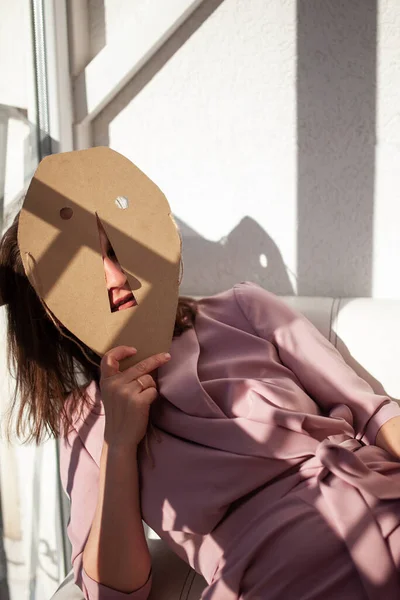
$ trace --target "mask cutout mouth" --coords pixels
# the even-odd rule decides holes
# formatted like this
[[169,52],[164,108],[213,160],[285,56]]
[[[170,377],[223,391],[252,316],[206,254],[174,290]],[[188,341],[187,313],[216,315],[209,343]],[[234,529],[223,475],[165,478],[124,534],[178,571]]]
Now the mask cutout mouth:
[[117,312],[135,307],[138,303],[128,282],[127,277],[118,260],[118,259],[101,221],[96,212],[96,217],[102,254],[104,272],[110,307],[111,312]]
[[137,302],[132,292],[130,292],[124,297],[114,302],[111,301],[110,294],[109,295],[111,312],[115,312],[126,309],[131,308],[137,305]]

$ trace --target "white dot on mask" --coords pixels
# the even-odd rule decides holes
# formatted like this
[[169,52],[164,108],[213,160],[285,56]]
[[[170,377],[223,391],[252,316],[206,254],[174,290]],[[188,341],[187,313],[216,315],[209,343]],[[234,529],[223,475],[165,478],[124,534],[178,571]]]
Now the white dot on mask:
[[266,268],[268,265],[268,260],[266,255],[265,254],[261,254],[259,258],[260,265],[264,268]]
[[123,209],[123,210],[128,208],[129,206],[129,202],[127,198],[123,196],[119,196],[115,199],[115,203],[118,208]]

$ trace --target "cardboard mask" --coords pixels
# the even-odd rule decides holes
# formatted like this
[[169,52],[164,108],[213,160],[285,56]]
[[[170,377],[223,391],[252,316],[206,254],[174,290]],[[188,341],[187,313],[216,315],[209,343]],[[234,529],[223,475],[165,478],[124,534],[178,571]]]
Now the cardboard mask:
[[[124,363],[125,367],[153,354],[168,351],[172,338],[178,300],[181,241],[166,198],[155,184],[125,157],[105,146],[49,156],[41,162],[30,184],[19,219],[18,242],[26,274],[35,290],[56,318],[79,339],[100,356],[115,346],[126,345],[137,347],[138,354]],[[111,311],[100,244],[98,220],[103,227],[137,302],[137,306],[116,312]]]

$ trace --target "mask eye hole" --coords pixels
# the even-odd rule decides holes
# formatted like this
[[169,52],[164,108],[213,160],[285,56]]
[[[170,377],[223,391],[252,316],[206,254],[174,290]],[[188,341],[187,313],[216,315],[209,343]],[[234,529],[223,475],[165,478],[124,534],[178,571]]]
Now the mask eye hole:
[[119,196],[115,199],[115,203],[117,207],[123,210],[127,209],[129,206],[129,201],[127,197],[123,196]]
[[68,220],[72,218],[73,214],[73,209],[69,207],[65,207],[61,209],[59,214],[60,214],[61,219],[66,220]]

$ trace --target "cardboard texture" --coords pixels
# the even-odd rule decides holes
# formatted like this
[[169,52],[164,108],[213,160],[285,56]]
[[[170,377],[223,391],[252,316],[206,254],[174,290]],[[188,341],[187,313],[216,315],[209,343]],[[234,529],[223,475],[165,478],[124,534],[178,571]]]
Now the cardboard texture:
[[[172,218],[168,201],[156,185],[125,157],[105,146],[49,156],[41,162],[30,184],[19,220],[18,241],[26,274],[36,291],[56,318],[80,340],[99,355],[118,345],[136,346],[139,354],[123,363],[124,368],[158,352],[168,351],[172,338],[178,300],[181,245],[179,234]],[[102,224],[137,301],[137,306],[116,312],[111,312],[106,284],[96,214]],[[116,198],[127,198],[128,208],[120,208],[126,203]]]

